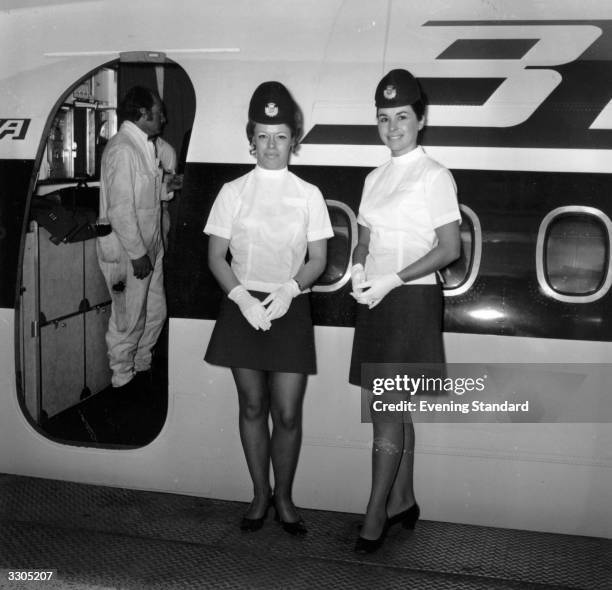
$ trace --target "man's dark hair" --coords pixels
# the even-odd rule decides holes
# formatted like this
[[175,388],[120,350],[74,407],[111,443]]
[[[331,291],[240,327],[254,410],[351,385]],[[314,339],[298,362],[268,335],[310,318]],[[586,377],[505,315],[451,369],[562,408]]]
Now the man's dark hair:
[[140,86],[135,86],[128,90],[118,107],[118,115],[120,120],[137,121],[142,115],[140,109],[144,108],[150,111],[157,100],[161,102],[159,95],[154,91],[148,88]]

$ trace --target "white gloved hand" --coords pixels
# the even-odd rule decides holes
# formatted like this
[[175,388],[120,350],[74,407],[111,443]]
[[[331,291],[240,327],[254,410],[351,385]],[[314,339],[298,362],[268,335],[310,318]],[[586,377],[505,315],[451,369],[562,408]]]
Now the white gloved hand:
[[242,285],[238,285],[231,290],[228,294],[228,298],[237,304],[242,314],[253,328],[265,331],[270,330],[271,324],[266,315],[266,310],[262,303],[256,298],[251,295]]
[[285,315],[288,310],[292,300],[296,296],[300,294],[300,290],[296,281],[292,279],[284,284],[266,297],[262,303],[265,307],[267,304],[266,316],[269,321],[277,319]]
[[361,284],[361,293],[355,297],[358,303],[367,305],[371,309],[380,303],[381,300],[393,289],[403,284],[403,282],[395,272],[390,274],[384,275],[365,282]]
[[352,292],[353,296],[357,296],[361,294],[362,290],[362,285],[366,280],[366,275],[365,270],[362,264],[356,264],[351,267],[351,272]]

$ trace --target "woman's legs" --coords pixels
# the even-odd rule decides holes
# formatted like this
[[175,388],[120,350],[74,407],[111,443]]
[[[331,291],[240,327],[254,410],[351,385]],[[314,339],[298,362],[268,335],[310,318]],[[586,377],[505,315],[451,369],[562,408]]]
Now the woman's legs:
[[402,455],[403,441],[403,424],[392,422],[373,422],[374,437],[372,451],[372,478],[371,491],[364,522],[359,536],[368,539],[377,539],[383,531],[387,517],[387,501],[396,476]]
[[[371,492],[360,536],[371,540],[376,539],[382,534],[388,515],[392,516],[408,507],[414,502],[412,478],[413,478],[414,429],[408,412],[402,416],[407,422],[400,421],[397,414],[385,415],[371,411],[373,425],[372,474]],[[370,392],[369,404],[372,409],[373,396]],[[400,401],[396,399],[384,401]]]
[[271,396],[271,412],[273,423],[273,431],[271,441],[271,456],[275,482],[275,504],[281,520],[285,522],[294,522],[300,519],[292,500],[292,486],[300,451],[302,435],[302,407],[307,378],[305,374],[270,372],[269,381]]
[[251,519],[261,518],[265,512],[270,496],[269,466],[270,458],[270,436],[268,424],[269,405],[270,401],[266,373],[262,371],[242,368],[233,368],[232,371],[238,392],[239,404],[239,426],[242,445],[254,488],[254,499],[244,517]]
[[414,450],[415,442],[415,436],[413,423],[409,412],[404,412],[404,418],[403,429],[404,433],[402,455],[392,487],[390,491],[387,503],[387,514],[391,517],[411,507],[415,502],[413,483]]

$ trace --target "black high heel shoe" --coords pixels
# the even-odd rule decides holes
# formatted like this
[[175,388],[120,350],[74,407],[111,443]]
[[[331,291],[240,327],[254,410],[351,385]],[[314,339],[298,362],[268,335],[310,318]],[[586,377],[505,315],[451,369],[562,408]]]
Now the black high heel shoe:
[[274,519],[281,525],[284,531],[294,536],[301,536],[306,535],[308,531],[302,518],[300,518],[296,521],[292,522],[288,522],[281,520],[278,508],[275,503],[274,497],[271,498],[271,503],[274,507],[275,511]]
[[389,528],[389,519],[386,519],[383,529],[378,538],[374,539],[368,539],[358,536],[355,544],[354,551],[360,554],[371,554],[378,550],[383,544]]
[[242,518],[240,525],[240,530],[246,532],[255,532],[261,529],[267,516],[269,509],[273,503],[272,496],[268,502],[268,503],[262,516],[254,519],[246,517],[246,516]]
[[420,509],[416,501],[411,507],[397,514],[392,517],[388,518],[387,523],[389,527],[401,522],[404,529],[414,529],[420,515]]

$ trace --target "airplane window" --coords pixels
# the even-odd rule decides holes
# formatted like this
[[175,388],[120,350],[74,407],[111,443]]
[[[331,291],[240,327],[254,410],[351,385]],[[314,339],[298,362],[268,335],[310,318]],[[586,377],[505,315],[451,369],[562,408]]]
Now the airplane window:
[[538,280],[545,293],[558,300],[577,303],[593,301],[603,296],[608,290],[612,279],[610,271],[610,240],[612,225],[609,218],[599,210],[588,207],[561,207],[548,214],[540,226],[537,250],[537,266]]
[[599,220],[591,219],[587,216],[572,216],[555,220],[548,228],[546,255],[547,276],[552,287],[559,292],[569,294],[591,294],[599,289],[605,277],[607,252],[607,237],[605,228]]
[[480,264],[482,245],[482,234],[479,220],[473,210],[465,205],[461,205],[462,219],[460,227],[461,241],[461,254],[458,259],[440,272],[445,296],[455,296],[466,292],[473,284],[477,276]]
[[331,221],[334,232],[334,236],[328,240],[327,249],[327,264],[324,271],[311,290],[319,292],[332,292],[338,290],[347,283],[350,278],[351,255],[357,241],[357,229],[356,218],[352,210],[343,203],[332,200],[326,200]]

